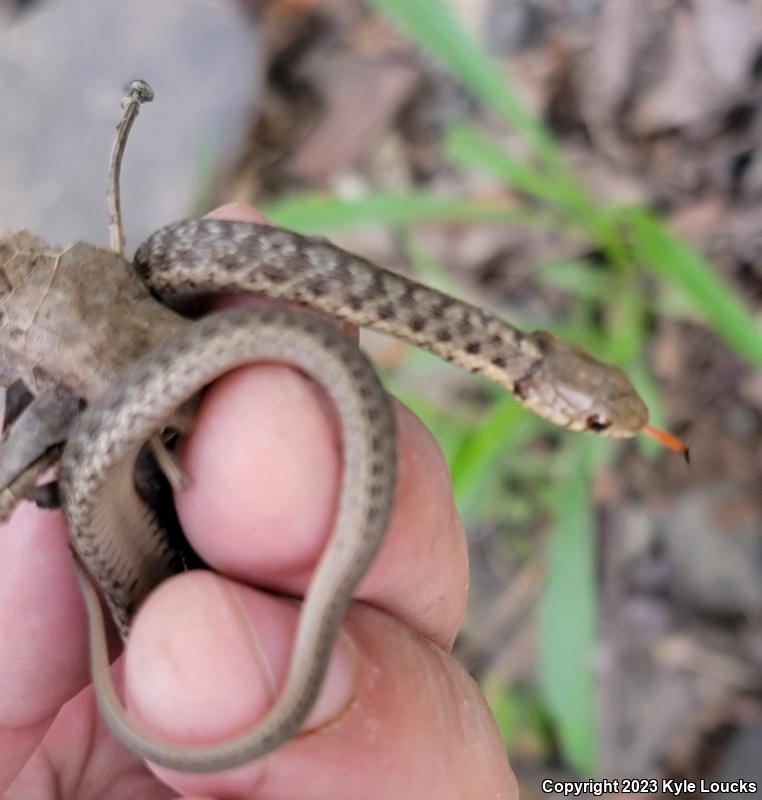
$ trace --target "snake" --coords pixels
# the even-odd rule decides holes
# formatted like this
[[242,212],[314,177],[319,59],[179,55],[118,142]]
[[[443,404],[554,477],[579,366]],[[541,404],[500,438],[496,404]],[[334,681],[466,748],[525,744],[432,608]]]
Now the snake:
[[[198,218],[172,224],[155,232],[137,249],[132,266],[156,299],[175,309],[187,309],[211,294],[248,292],[286,303],[214,311],[169,334],[161,343],[127,367],[78,417],[61,457],[59,487],[88,616],[90,656],[94,690],[104,719],[117,738],[139,755],[159,765],[189,772],[210,772],[234,767],[265,755],[293,737],[301,728],[319,693],[332,649],[355,589],[371,563],[383,539],[396,487],[396,438],[391,403],[369,360],[331,321],[340,320],[390,335],[499,384],[535,413],[558,426],[622,439],[650,430],[646,406],[620,368],[600,362],[585,351],[544,331],[525,333],[489,312],[378,266],[327,241],[264,224]],[[311,377],[330,399],[339,422],[343,467],[334,526],[305,593],[285,681],[271,708],[245,732],[217,743],[179,744],[160,737],[131,717],[120,701],[110,675],[105,621],[99,600],[99,589],[124,640],[141,599],[178,568],[175,550],[154,511],[143,502],[134,484],[135,463],[147,441],[170,425],[177,410],[219,376],[241,365],[265,361],[287,363]]]

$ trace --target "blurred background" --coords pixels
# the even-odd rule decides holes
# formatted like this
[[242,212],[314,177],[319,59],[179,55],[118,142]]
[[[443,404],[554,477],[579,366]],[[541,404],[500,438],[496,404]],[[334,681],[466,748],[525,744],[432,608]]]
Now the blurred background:
[[762,281],[762,113],[762,4],[757,0],[244,0],[0,0],[0,229],[25,226],[59,244],[82,238],[106,244],[106,168],[124,82],[136,76],[150,81],[158,97],[142,110],[126,152],[123,203],[130,252],[156,227],[232,200],[254,203],[277,222],[303,232],[324,234],[349,249],[497,312],[522,327],[551,329],[625,369],[647,400],[653,420],[689,440],[692,464],[646,440],[614,443],[552,429],[491,386],[391,340],[363,336],[388,386],[431,427],[445,452],[472,550],[470,610],[456,649],[490,701],[526,799],[540,794],[540,779],[584,775],[762,780]]

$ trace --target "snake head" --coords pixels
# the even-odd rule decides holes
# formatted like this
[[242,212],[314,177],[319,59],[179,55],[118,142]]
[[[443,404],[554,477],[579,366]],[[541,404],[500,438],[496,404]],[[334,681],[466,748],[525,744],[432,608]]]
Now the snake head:
[[537,352],[537,358],[522,377],[514,383],[514,393],[529,408],[555,424],[577,431],[590,431],[607,437],[628,438],[640,433],[648,420],[648,412],[644,403],[624,373],[616,367],[602,363],[577,346],[556,338],[547,332],[537,331],[525,337]]

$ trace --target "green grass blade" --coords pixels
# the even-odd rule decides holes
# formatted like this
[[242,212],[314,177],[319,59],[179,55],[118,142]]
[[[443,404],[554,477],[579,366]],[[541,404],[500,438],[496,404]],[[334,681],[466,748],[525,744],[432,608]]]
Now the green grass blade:
[[478,98],[520,132],[538,155],[548,163],[560,164],[560,158],[554,139],[544,125],[530,114],[519,97],[511,88],[495,63],[478,44],[466,34],[454,16],[449,5],[441,0],[370,0],[370,4],[390,18],[419,45],[435,56]]
[[454,498],[466,524],[478,506],[482,490],[497,462],[515,452],[535,435],[543,423],[524,408],[510,395],[504,395],[498,399],[485,417],[464,440],[450,461]]
[[544,286],[562,291],[576,297],[587,300],[604,301],[610,298],[614,282],[611,275],[590,263],[580,259],[562,259],[546,262],[537,269],[536,278]]
[[261,210],[267,217],[277,224],[308,234],[362,224],[401,225],[423,220],[442,219],[491,221],[513,220],[519,223],[536,221],[537,215],[502,200],[474,200],[442,197],[424,193],[399,193],[375,191],[356,198],[344,199],[322,194],[299,194],[273,202]]
[[596,764],[596,698],[591,659],[596,637],[597,615],[594,526],[590,497],[590,482],[597,441],[587,436],[576,439],[566,466],[566,478],[559,483],[555,497],[556,527],[549,546],[547,580],[539,608],[540,683],[547,707],[555,723],[563,753],[570,764],[585,775],[594,772]]
[[[583,188],[565,170],[559,169],[550,171],[538,170],[510,154],[500,141],[468,124],[459,124],[451,127],[445,139],[445,151],[454,162],[467,169],[477,168],[541,201],[551,204],[555,210],[569,216],[619,262],[622,258],[621,244],[616,237],[610,216],[606,210],[596,205]],[[557,228],[565,224],[564,220],[556,219],[551,227]]]
[[756,366],[762,367],[762,330],[753,315],[704,258],[692,247],[670,231],[655,217],[645,209],[630,209],[625,212],[633,234],[634,246],[641,260],[656,274],[670,281],[691,304],[738,353]]
[[416,415],[436,439],[448,464],[450,464],[472,432],[473,424],[464,422],[454,417],[452,412],[436,406],[431,403],[419,393],[410,390],[394,378],[387,375],[383,382],[386,389],[400,402]]
[[525,160],[512,156],[499,141],[468,124],[460,124],[450,127],[445,138],[445,154],[455,163],[467,169],[476,168],[489,174],[514,188],[541,199],[564,205],[568,201],[567,193],[554,185],[544,172],[533,167]]
[[486,696],[504,743],[509,754],[520,749],[523,745],[525,750],[530,746],[534,752],[547,758],[551,757],[546,721],[543,715],[543,710],[537,698],[521,691],[494,688],[486,690]]

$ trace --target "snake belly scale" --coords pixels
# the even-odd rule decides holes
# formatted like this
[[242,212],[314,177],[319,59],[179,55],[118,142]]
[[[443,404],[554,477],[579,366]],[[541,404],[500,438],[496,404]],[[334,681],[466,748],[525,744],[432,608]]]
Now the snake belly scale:
[[[236,766],[271,751],[297,733],[317,697],[334,641],[353,592],[380,546],[393,499],[396,477],[396,449],[391,405],[368,360],[319,312],[392,335],[502,384],[524,404],[557,425],[619,437],[635,436],[647,422],[646,408],[620,369],[598,362],[582,350],[542,332],[524,334],[493,315],[372,264],[329,243],[265,225],[217,220],[192,220],[168,226],[153,234],[135,253],[134,268],[150,290],[166,305],[181,307],[199,296],[224,292],[252,292],[310,308],[243,308],[213,313],[174,332],[156,348],[137,360],[78,418],[62,457],[59,482],[74,551],[88,571],[76,565],[88,611],[93,682],[102,712],[113,732],[138,754],[158,764],[185,771],[208,772]],[[286,362],[307,373],[323,388],[337,410],[343,453],[343,473],[335,524],[304,599],[285,684],[270,711],[247,732],[217,744],[177,745],[159,738],[127,716],[111,683],[103,617],[91,577],[103,593],[120,634],[126,637],[134,610],[149,591],[176,570],[174,553],[152,511],[143,505],[134,487],[133,472],[138,453],[152,435],[168,426],[177,408],[222,374],[238,366],[258,361]]]

